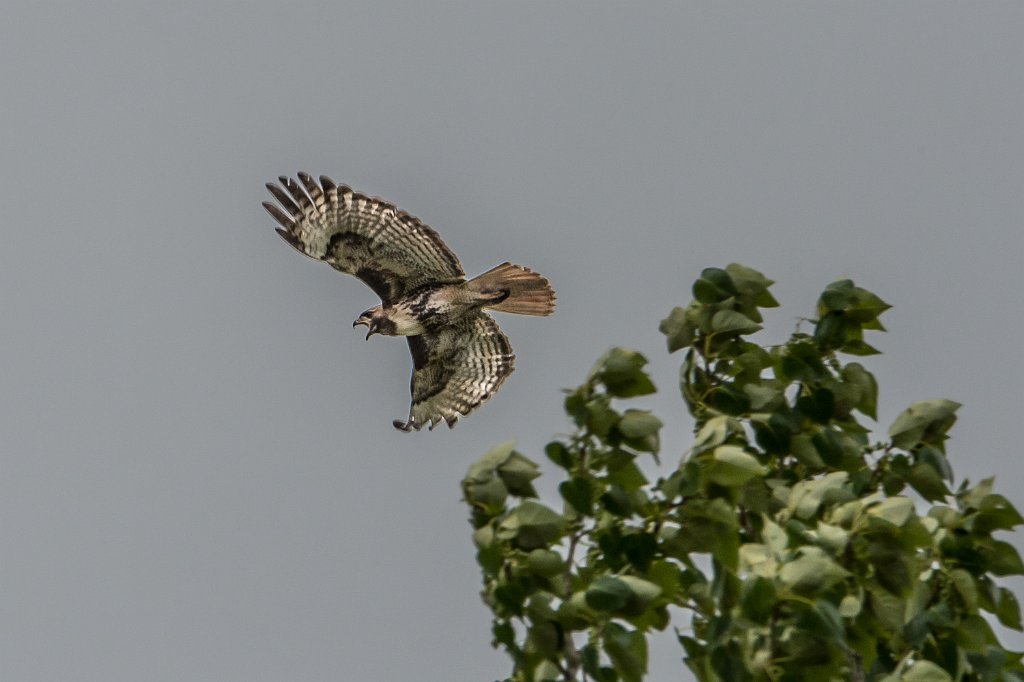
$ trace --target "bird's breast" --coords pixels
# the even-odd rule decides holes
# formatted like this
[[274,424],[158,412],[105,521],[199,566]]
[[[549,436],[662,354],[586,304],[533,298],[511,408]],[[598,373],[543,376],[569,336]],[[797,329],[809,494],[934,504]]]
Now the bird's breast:
[[395,324],[397,335],[417,335],[437,330],[450,324],[471,308],[461,289],[454,286],[442,286],[419,292],[397,302],[388,312],[388,316]]
[[396,306],[389,313],[388,317],[394,326],[394,330],[393,335],[404,336],[413,336],[422,334],[427,331],[427,326],[423,323],[427,320],[420,315],[418,315],[406,307]]

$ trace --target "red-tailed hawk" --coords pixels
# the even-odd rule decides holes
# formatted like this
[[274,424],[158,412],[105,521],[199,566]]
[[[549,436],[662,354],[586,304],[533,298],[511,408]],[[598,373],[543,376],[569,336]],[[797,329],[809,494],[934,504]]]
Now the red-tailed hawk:
[[277,232],[299,252],[359,278],[381,297],[382,304],[364,312],[353,324],[367,326],[367,339],[374,334],[407,337],[413,363],[410,412],[407,421],[394,420],[394,427],[406,431],[445,422],[452,428],[460,415],[466,415],[491,397],[514,369],[514,354],[507,338],[485,309],[528,315],[549,315],[554,311],[555,294],[545,278],[529,269],[506,262],[467,282],[459,260],[434,231],[414,217],[381,200],[364,196],[321,175],[318,183],[308,174],[298,173],[300,184],[291,178],[279,177],[280,184],[265,185],[281,206],[266,201],[262,204],[280,225]]

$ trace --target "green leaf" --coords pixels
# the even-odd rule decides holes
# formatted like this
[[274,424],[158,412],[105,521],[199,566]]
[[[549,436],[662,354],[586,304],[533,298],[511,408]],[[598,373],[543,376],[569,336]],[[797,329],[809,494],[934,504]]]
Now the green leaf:
[[811,441],[821,460],[827,465],[834,468],[839,467],[842,462],[843,455],[842,440],[840,435],[836,430],[826,427],[811,436]]
[[752,455],[744,451],[741,447],[730,445],[722,445],[714,449],[711,461],[708,462],[706,473],[708,479],[722,486],[740,486],[754,478],[766,475],[768,470]]
[[[928,467],[935,471],[939,478],[944,481],[953,481],[953,472],[944,454],[929,446],[925,446],[917,450],[914,454],[918,462],[914,467]],[[938,511],[939,508],[933,508],[936,512],[936,514],[955,513],[950,507],[942,507],[943,512]]]
[[892,307],[870,291],[855,286],[851,280],[847,279],[834,282],[826,287],[819,300],[818,307],[818,316],[823,316],[833,311],[845,312],[852,320],[863,324],[876,321],[880,314]]
[[783,565],[778,573],[780,582],[799,594],[809,594],[826,590],[849,575],[847,571],[833,561],[817,548],[811,547],[805,547],[799,557]]
[[953,678],[942,668],[933,662],[926,660],[918,660],[908,667],[904,673],[900,676],[900,682],[952,682]]
[[512,452],[504,462],[498,466],[497,471],[498,475],[505,484],[511,494],[521,497],[536,497],[537,493],[530,482],[540,476],[539,466],[534,462],[518,452]]
[[796,434],[791,438],[790,445],[790,451],[799,462],[813,470],[821,469],[826,465],[818,453],[818,449],[814,444],[811,436],[806,434]]
[[628,517],[632,515],[634,511],[632,502],[630,496],[621,485],[612,485],[598,498],[606,510],[617,516]]
[[741,388],[749,399],[750,409],[756,412],[774,410],[781,406],[784,399],[784,395],[781,389],[768,385],[762,384],[748,383]]
[[760,577],[773,578],[776,571],[776,558],[777,554],[770,551],[767,545],[760,543],[745,543],[740,546],[738,554],[739,565],[743,571]]
[[661,321],[659,329],[666,337],[669,352],[673,353],[692,344],[696,329],[689,320],[685,309],[676,306],[670,313],[668,317]]
[[992,493],[992,489],[994,485],[994,476],[981,480],[977,485],[966,489],[967,481],[965,481],[957,495],[963,509],[968,510],[974,509],[975,510],[980,509],[985,498]]
[[606,479],[608,483],[620,485],[624,490],[631,492],[636,491],[648,482],[635,461],[635,456],[624,451],[617,451],[619,457],[611,456],[607,464],[608,474]]
[[[602,671],[606,669],[600,666],[600,651],[595,642],[590,642],[583,647],[581,651],[581,655],[584,671],[597,682],[607,682],[602,675]],[[615,677],[610,677],[611,682],[615,682]],[[614,676],[614,669],[612,673]]]
[[[480,546],[476,556],[477,562],[481,567],[485,575],[493,575],[499,570],[504,561],[505,550],[499,543],[488,542],[487,546]],[[474,536],[474,540],[478,539]]]
[[728,298],[736,293],[736,289],[728,273],[718,268],[706,268],[701,273],[701,277],[693,284],[693,295],[696,300],[704,304],[713,304]]
[[467,502],[481,509],[490,516],[502,512],[507,497],[510,493],[522,497],[535,497],[536,493],[530,482],[539,475],[539,467],[529,459],[514,450],[516,440],[510,440],[495,446],[470,467],[462,483],[464,495]]
[[552,662],[547,660],[542,660],[533,673],[533,682],[559,682],[562,678],[561,670]]
[[905,525],[909,520],[915,516],[915,511],[913,502],[910,498],[899,496],[886,499],[879,503],[867,509],[868,514],[882,519],[898,527]]
[[852,339],[844,343],[840,350],[844,353],[857,356],[867,356],[880,354],[879,350],[860,339]]
[[970,614],[976,612],[978,608],[979,596],[974,580],[970,573],[963,569],[956,568],[950,571],[949,576],[951,583],[963,601],[966,612]]
[[621,546],[622,552],[636,570],[646,571],[659,550],[656,536],[651,532],[639,531],[625,534],[622,538]]
[[691,449],[694,454],[699,454],[726,442],[730,434],[743,432],[738,421],[723,415],[718,415],[707,420],[700,429],[696,436]]
[[558,618],[565,628],[571,630],[579,630],[584,629],[601,618],[599,614],[587,605],[584,591],[577,591],[569,599],[564,601],[558,610]]
[[916,402],[902,412],[889,429],[889,435],[894,446],[904,449],[912,449],[920,443],[941,446],[946,433],[956,420],[955,413],[961,404],[949,400],[938,399]]
[[705,403],[712,409],[730,415],[738,416],[743,415],[749,411],[751,402],[749,397],[741,390],[730,384],[724,384],[713,389],[705,396]]
[[492,646],[503,645],[511,651],[518,650],[515,639],[515,630],[511,623],[506,620],[495,620],[492,626],[492,633],[493,635]]
[[833,555],[840,555],[848,546],[850,534],[841,527],[832,525],[819,521],[816,527],[812,533],[813,537],[817,538],[818,545],[830,552]]
[[996,641],[994,634],[985,619],[979,615],[969,615],[960,622],[955,633],[956,642],[964,649],[970,652],[984,652],[987,648],[988,644]]
[[617,427],[621,434],[628,438],[634,438],[638,439],[652,435],[656,435],[663,424],[659,418],[655,416],[649,411],[643,410],[629,409],[624,413],[622,418]]
[[725,269],[735,287],[741,294],[754,298],[754,302],[759,308],[778,307],[778,303],[767,290],[774,282],[758,271],[738,263],[730,263]]
[[805,341],[799,341],[788,344],[785,348],[777,370],[781,379],[791,381],[797,380],[804,381],[816,381],[825,377],[828,373],[822,361],[820,352],[812,343]]
[[823,424],[827,424],[832,418],[835,407],[835,399],[833,393],[825,388],[818,388],[813,390],[810,394],[801,396],[796,403],[797,409],[805,416],[813,421]]
[[575,462],[573,455],[563,443],[556,441],[548,443],[545,447],[545,453],[550,460],[558,466],[567,470],[571,469]]
[[717,677],[711,679],[732,682],[748,682],[753,679],[747,665],[747,661],[738,643],[733,639],[723,645],[717,646],[711,650],[711,665]]
[[819,299],[818,306],[818,315],[823,316],[831,311],[845,311],[851,306],[854,298],[854,284],[852,280],[844,279],[829,284],[822,293]]
[[856,388],[857,396],[855,407],[861,412],[872,419],[877,420],[877,405],[878,385],[874,376],[858,363],[852,362],[843,367],[841,374],[844,382]]
[[805,609],[798,620],[801,625],[825,641],[830,641],[841,646],[845,646],[847,635],[841,614],[833,604],[826,599],[820,599],[815,602],[814,609]]
[[891,308],[891,305],[886,303],[876,295],[869,291],[855,286],[853,300],[851,305],[847,310],[847,314],[853,319],[866,325],[866,323],[874,322],[882,313]]
[[[744,350],[733,358],[733,375],[746,381],[759,383],[763,381],[767,382],[770,380],[762,380],[763,370],[772,366],[774,360],[771,354],[765,349],[754,343],[740,341],[740,347]],[[783,387],[778,381],[772,383],[781,391]]]
[[564,409],[567,415],[571,417],[574,423],[577,427],[581,427],[585,425],[588,416],[586,404],[592,393],[589,387],[585,385],[578,388],[576,391],[569,393],[564,402]]
[[711,500],[692,499],[680,508],[680,530],[662,541],[665,552],[687,562],[689,552],[709,552],[724,565],[728,567],[735,567],[738,559],[739,535],[737,531],[739,523],[736,510],[721,497]]
[[846,483],[849,477],[848,473],[844,471],[828,473],[820,479],[816,479],[799,481],[794,485],[787,502],[787,508],[798,518],[807,520],[813,518],[817,513],[826,495],[832,494],[838,499],[840,495],[834,495],[833,491],[838,492]]
[[875,577],[878,584],[895,595],[904,596],[914,584],[914,577],[911,573],[910,560],[903,546],[901,546],[888,523],[876,519],[874,524],[881,527],[865,534],[863,548],[874,569]]
[[944,500],[950,493],[938,471],[932,466],[923,462],[919,462],[912,467],[906,481],[928,501]]
[[615,576],[599,576],[587,589],[585,595],[586,603],[589,607],[599,611],[620,611],[625,608],[633,596],[633,592],[629,585]]
[[1010,502],[1003,495],[994,494],[984,495],[978,505],[977,510],[970,518],[970,526],[973,531],[979,533],[990,533],[997,530],[1010,530],[1024,522],[1024,519]]
[[906,607],[906,601],[881,588],[869,584],[867,589],[868,599],[865,610],[876,618],[880,626],[891,632],[900,632],[904,625],[904,618]]
[[496,534],[500,539],[513,540],[518,547],[525,550],[530,550],[547,546],[563,534],[566,519],[549,508],[533,500],[524,500],[519,506],[510,511],[500,523]]
[[632,593],[626,609],[628,615],[638,615],[644,611],[651,603],[661,595],[662,591],[660,587],[654,583],[632,575],[621,575],[618,579],[627,585]]
[[514,582],[501,584],[496,587],[493,592],[493,596],[498,603],[508,611],[516,615],[521,615],[523,610],[523,604],[528,595],[528,590],[520,580]]
[[559,491],[564,500],[574,508],[579,513],[585,515],[589,515],[593,512],[594,490],[594,485],[590,479],[579,477],[574,477],[569,480],[564,482],[559,485]]
[[621,398],[646,395],[656,392],[654,385],[643,369],[647,362],[646,358],[636,351],[620,348],[613,348],[599,361],[594,374],[604,385],[609,395]]
[[482,482],[474,482],[464,479],[463,486],[464,498],[466,502],[481,509],[489,516],[498,515],[503,509],[508,496],[508,490],[504,483],[496,476]]
[[663,425],[661,421],[649,411],[643,410],[629,409],[623,415],[620,421],[616,424],[615,429],[623,438],[626,445],[636,450],[645,452],[656,453],[659,449],[660,444],[658,432]]
[[[928,620],[931,629],[936,630],[943,629],[948,630],[953,628],[956,624],[953,614],[953,610],[949,602],[944,601],[927,608]],[[928,598],[932,593],[931,588],[919,583],[917,594],[919,595],[918,600]],[[929,632],[927,636],[932,636]]]
[[551,604],[556,598],[554,594],[545,590],[540,590],[533,593],[528,599],[525,611],[527,616],[534,624],[538,624],[543,621],[553,621],[558,617]]
[[535,652],[550,660],[558,656],[561,639],[558,627],[552,620],[536,620],[530,619],[534,622],[527,632],[527,646],[528,650]]
[[741,313],[730,310],[720,310],[713,315],[711,324],[713,330],[716,334],[739,335],[750,334],[760,330],[762,326],[747,317]]
[[621,678],[625,682],[641,682],[647,670],[647,643],[643,633],[638,631],[629,631],[616,623],[612,622],[605,626],[603,637],[604,648]]
[[776,413],[771,415],[767,421],[763,420],[758,416],[752,416],[751,426],[754,431],[756,444],[767,454],[784,455],[791,449],[791,435],[792,427],[785,418]]
[[660,588],[663,596],[669,601],[673,600],[681,588],[682,576],[679,568],[668,560],[660,559],[652,562],[647,571],[647,577]]
[[466,478],[476,480],[489,478],[492,473],[512,455],[515,450],[516,439],[510,439],[495,446],[486,453],[475,463],[471,465],[467,473]]
[[978,550],[987,563],[987,569],[995,575],[1000,576],[1024,574],[1024,564],[1014,546],[1006,542],[984,537],[977,542]]
[[766,514],[763,518],[763,523],[762,534],[765,546],[769,549],[771,553],[777,556],[781,556],[789,546],[790,537],[782,527],[775,523]]
[[838,610],[841,616],[848,618],[855,618],[861,612],[862,606],[862,600],[858,597],[854,595],[845,595],[841,601]]
[[814,338],[824,349],[831,350],[839,348],[845,343],[851,334],[859,333],[859,326],[855,326],[846,316],[843,312],[833,311],[824,315],[817,321],[814,331]]
[[556,552],[546,549],[536,549],[527,554],[527,566],[531,572],[544,577],[550,578],[560,574],[566,571],[566,565],[565,560]]
[[747,578],[744,582],[740,600],[740,606],[744,616],[753,622],[760,624],[767,624],[777,600],[776,592],[773,581],[756,575]]
[[492,525],[485,525],[475,530],[473,534],[474,545],[479,549],[491,546],[494,539],[494,530]]
[[1001,587],[996,590],[997,599],[996,602],[996,615],[1001,623],[1005,626],[1018,631],[1022,630],[1020,607],[1018,602],[1013,592],[1006,588]]
[[586,427],[593,433],[599,436],[604,437],[608,435],[612,428],[616,425],[620,418],[620,414],[610,407],[610,399],[606,396],[600,396],[586,403],[587,415]]

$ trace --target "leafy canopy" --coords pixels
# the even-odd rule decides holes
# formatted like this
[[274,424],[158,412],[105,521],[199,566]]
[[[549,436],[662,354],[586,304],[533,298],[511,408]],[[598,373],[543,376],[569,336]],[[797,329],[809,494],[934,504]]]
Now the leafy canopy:
[[761,329],[762,309],[778,306],[769,289],[773,282],[746,266],[705,269],[693,287],[694,301],[672,310],[660,324],[670,352],[683,351],[680,387],[687,408],[696,421],[694,441],[680,463],[653,483],[637,462],[660,451],[661,420],[647,410],[623,407],[623,402],[656,392],[641,353],[616,347],[600,358],[582,385],[567,393],[564,408],[575,429],[570,437],[547,444],[544,454],[560,469],[559,503],[541,503],[532,483],[541,471],[509,441],[493,449],[471,468],[462,483],[484,580],[483,599],[493,613],[493,643],[511,655],[514,682],[578,681],[637,682],[647,673],[647,635],[682,620],[676,630],[686,664],[698,680],[731,682],[851,680],[938,682],[1024,680],[1021,656],[1002,648],[988,620],[1021,630],[1018,599],[995,578],[1024,572],[1018,552],[993,534],[1020,525],[1022,518],[1006,498],[993,492],[993,479],[955,487],[945,445],[959,405],[946,399],[916,402],[897,416],[884,440],[873,440],[862,418],[876,419],[878,382],[862,364],[844,358],[878,353],[864,338],[865,331],[884,330],[878,317],[890,307],[876,295],[845,279],[831,284],[820,294],[812,333],[796,332],[782,345],[766,346],[747,340]]

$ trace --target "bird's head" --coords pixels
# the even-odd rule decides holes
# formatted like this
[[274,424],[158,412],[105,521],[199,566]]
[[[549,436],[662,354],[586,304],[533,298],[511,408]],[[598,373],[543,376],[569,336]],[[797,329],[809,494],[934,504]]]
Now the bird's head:
[[363,324],[368,329],[366,339],[377,333],[381,333],[384,329],[388,320],[381,306],[377,306],[363,312],[353,323],[353,328]]

